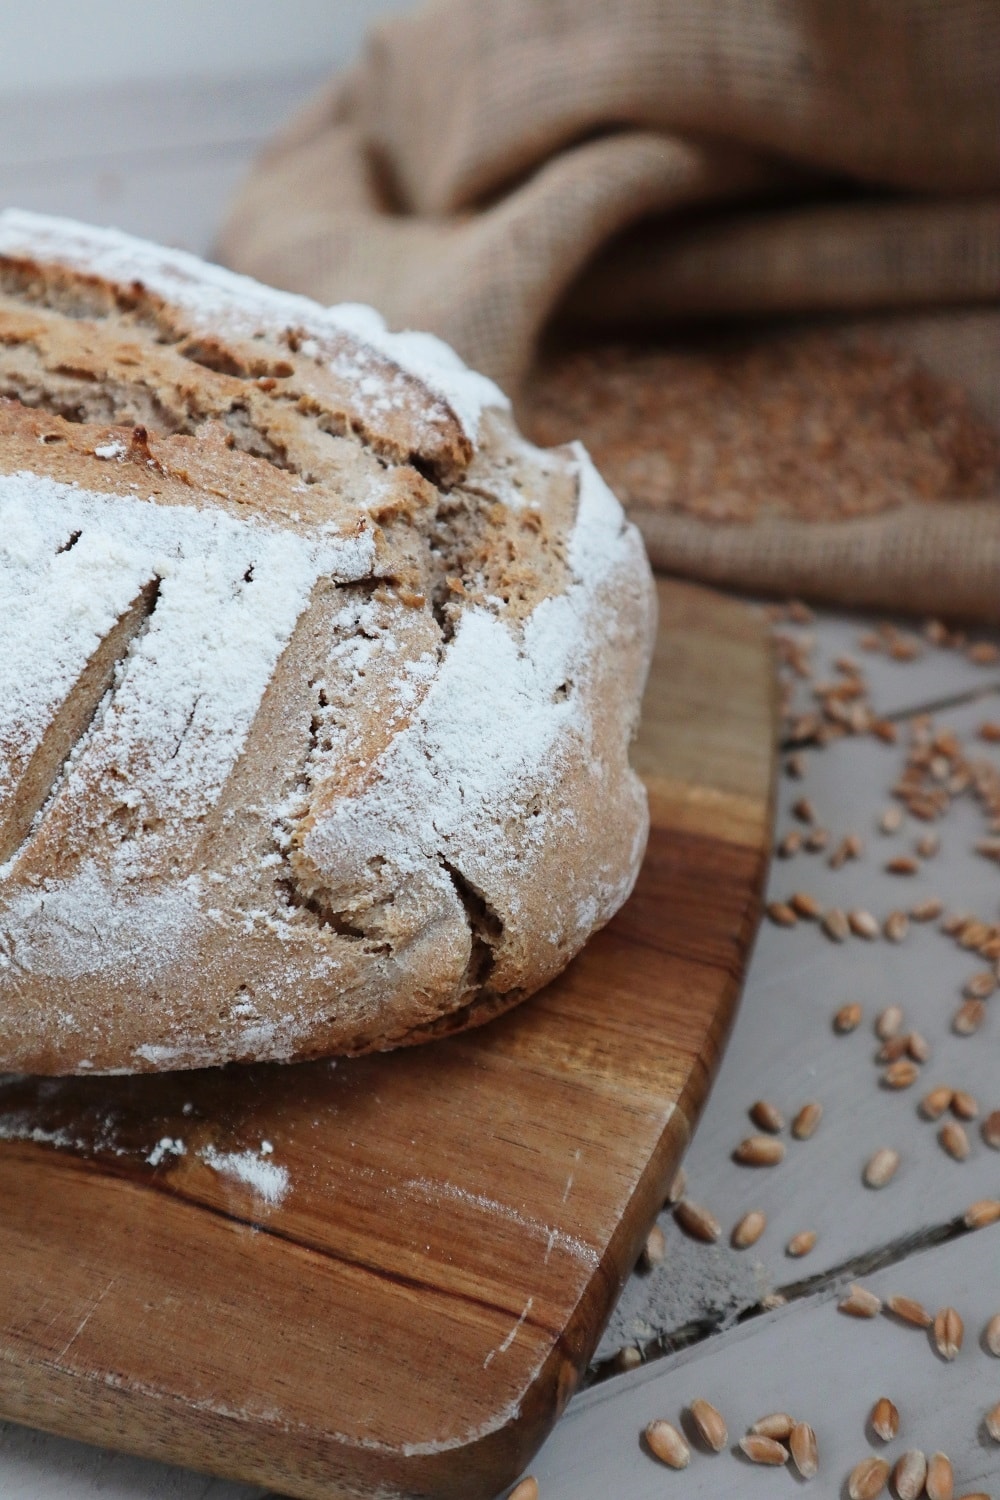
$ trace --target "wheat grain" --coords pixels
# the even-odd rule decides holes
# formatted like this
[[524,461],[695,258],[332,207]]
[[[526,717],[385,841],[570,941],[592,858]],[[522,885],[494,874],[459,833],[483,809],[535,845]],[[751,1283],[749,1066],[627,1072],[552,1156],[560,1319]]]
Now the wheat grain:
[[882,1396],[875,1403],[869,1417],[870,1426],[876,1435],[883,1441],[887,1442],[891,1441],[897,1436],[899,1428],[899,1413],[897,1407],[888,1397]]
[[933,1325],[933,1337],[935,1345],[942,1358],[950,1362],[956,1358],[962,1346],[964,1335],[964,1325],[961,1317],[955,1308],[949,1306],[939,1309],[935,1315]]
[[655,1457],[668,1466],[677,1470],[685,1468],[690,1461],[690,1449],[679,1431],[670,1422],[663,1420],[656,1420],[648,1423],[644,1433],[646,1444]]
[[698,1398],[691,1402],[689,1410],[694,1425],[705,1444],[715,1452],[721,1452],[728,1442],[728,1432],[726,1424],[721,1414],[713,1405],[703,1398]]

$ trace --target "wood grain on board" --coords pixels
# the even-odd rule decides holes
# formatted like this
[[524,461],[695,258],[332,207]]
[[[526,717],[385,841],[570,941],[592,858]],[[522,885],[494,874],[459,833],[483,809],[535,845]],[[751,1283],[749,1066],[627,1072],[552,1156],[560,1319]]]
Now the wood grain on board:
[[0,1416],[90,1441],[260,1483],[299,1497],[406,1495],[467,1500],[492,1495],[521,1470],[574,1390],[703,1104],[729,1026],[756,926],[769,834],[774,695],[765,624],[748,608],[694,586],[660,583],[661,631],[635,760],[649,787],[654,828],[634,897],[559,980],[529,1003],[481,1030],[415,1050],[357,1060],[131,1078],[3,1081],[0,1101]]

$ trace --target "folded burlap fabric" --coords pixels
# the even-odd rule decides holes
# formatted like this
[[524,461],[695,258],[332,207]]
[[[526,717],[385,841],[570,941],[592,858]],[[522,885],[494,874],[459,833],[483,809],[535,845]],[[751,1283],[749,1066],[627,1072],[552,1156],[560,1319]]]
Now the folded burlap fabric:
[[[235,269],[327,301],[371,301],[394,326],[432,329],[516,396],[526,425],[549,440],[581,434],[623,493],[659,567],[729,583],[856,604],[1000,620],[1000,9],[989,0],[617,0],[438,0],[376,30],[361,62],[320,97],[264,156],[233,207],[216,250]],[[624,438],[608,431],[607,370],[615,374],[618,408],[644,414]],[[663,429],[678,410],[695,438],[655,463]],[[772,455],[767,464],[740,464],[743,442]],[[594,354],[601,340],[626,328],[630,340]],[[740,340],[719,343],[718,329],[742,322]],[[709,399],[716,362],[722,400]]]

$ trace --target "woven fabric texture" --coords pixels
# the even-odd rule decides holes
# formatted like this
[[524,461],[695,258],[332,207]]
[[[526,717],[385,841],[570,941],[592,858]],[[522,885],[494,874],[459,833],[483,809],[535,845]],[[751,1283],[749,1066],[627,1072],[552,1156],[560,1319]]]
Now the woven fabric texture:
[[[870,323],[944,379],[962,381],[983,416],[1000,424],[1000,6],[981,0],[616,0],[435,0],[374,30],[361,61],[317,98],[269,149],[234,203],[216,249],[224,261],[259,278],[328,301],[370,301],[393,326],[431,329],[518,397],[548,336],[598,339],[619,328],[662,331],[765,317]],[[829,600],[1000,621],[1000,492],[925,504],[897,504],[875,518],[790,522],[757,515],[750,524],[700,522],[649,495],[633,507],[657,566],[748,588],[809,593]]]

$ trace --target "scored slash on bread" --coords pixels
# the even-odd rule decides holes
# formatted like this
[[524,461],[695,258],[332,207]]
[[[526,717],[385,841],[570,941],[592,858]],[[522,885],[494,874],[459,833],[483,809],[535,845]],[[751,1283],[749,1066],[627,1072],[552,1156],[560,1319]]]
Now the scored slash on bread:
[[137,1070],[362,1051],[427,1039],[490,1018],[550,980],[628,895],[648,826],[644,793],[627,760],[651,648],[655,603],[642,543],[580,448],[541,452],[520,439],[501,393],[432,338],[389,334],[369,309],[328,309],[116,233],[11,213],[0,215],[0,1067],[43,1072]]

